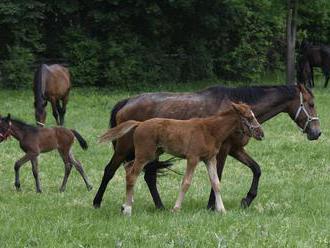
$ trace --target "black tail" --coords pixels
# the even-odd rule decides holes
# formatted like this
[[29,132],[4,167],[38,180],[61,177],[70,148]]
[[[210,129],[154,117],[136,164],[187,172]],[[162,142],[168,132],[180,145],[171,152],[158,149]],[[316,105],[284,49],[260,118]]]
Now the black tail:
[[116,103],[116,104],[113,108],[111,112],[110,120],[109,125],[110,128],[112,128],[116,126],[117,125],[116,120],[116,116],[120,109],[121,109],[125,106],[129,99],[126,99],[122,100]]
[[75,130],[71,129],[72,132],[78,141],[80,145],[83,150],[87,150],[88,149],[88,145],[85,139]]

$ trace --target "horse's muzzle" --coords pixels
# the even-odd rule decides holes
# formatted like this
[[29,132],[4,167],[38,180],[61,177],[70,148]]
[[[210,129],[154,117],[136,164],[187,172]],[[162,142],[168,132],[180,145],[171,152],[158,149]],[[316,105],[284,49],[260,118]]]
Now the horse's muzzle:
[[321,131],[319,130],[310,130],[307,134],[308,141],[309,140],[317,140],[321,135]]

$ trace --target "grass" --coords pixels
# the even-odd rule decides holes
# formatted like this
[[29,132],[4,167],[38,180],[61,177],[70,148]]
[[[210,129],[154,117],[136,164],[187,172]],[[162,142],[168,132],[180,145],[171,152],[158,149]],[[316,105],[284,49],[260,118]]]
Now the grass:
[[[101,209],[96,210],[92,208],[92,202],[102,176],[104,167],[112,155],[112,146],[97,144],[97,137],[107,129],[111,107],[119,100],[137,92],[131,92],[90,89],[73,89],[68,108],[66,126],[77,129],[88,141],[90,147],[88,151],[82,151],[78,145],[74,145],[74,153],[82,162],[95,189],[88,193],[83,182],[75,169],[69,178],[66,193],[59,193],[59,188],[64,172],[64,167],[57,153],[53,152],[41,155],[39,160],[41,181],[43,194],[36,194],[30,163],[21,168],[21,192],[16,192],[13,185],[14,177],[13,164],[23,153],[14,139],[0,144],[0,247],[7,247],[330,247],[330,163],[330,143],[329,90],[315,89],[316,104],[321,121],[323,135],[318,141],[310,142],[299,131],[293,122],[285,113],[263,124],[266,138],[263,142],[251,141],[247,149],[252,156],[261,165],[262,171],[258,196],[249,209],[243,210],[239,207],[240,200],[248,191],[252,178],[250,170],[231,158],[227,160],[222,182],[222,195],[227,211],[227,215],[219,215],[205,210],[210,188],[205,166],[199,166],[180,213],[173,214],[169,210],[174,204],[182,177],[172,173],[165,177],[159,178],[159,189],[166,207],[166,211],[156,211],[142,176],[140,176],[135,192],[135,200],[132,218],[121,216],[119,210],[124,198],[124,171],[122,167],[108,186]],[[32,92],[26,90],[20,91],[0,90],[0,114],[9,113],[33,124]],[[157,86],[142,91],[177,90],[196,90],[208,85],[209,81],[196,84]],[[48,107],[47,125],[54,125],[54,120]],[[183,172],[185,161],[177,162],[176,169]]]

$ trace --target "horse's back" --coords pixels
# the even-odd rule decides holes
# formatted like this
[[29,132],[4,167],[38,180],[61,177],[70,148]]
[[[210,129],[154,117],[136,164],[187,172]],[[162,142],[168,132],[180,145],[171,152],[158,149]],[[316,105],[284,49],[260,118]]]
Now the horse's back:
[[58,64],[54,64],[46,67],[47,72],[46,75],[45,81],[46,85],[45,94],[48,97],[54,97],[58,99],[67,95],[71,87],[70,77],[69,70],[66,68]]

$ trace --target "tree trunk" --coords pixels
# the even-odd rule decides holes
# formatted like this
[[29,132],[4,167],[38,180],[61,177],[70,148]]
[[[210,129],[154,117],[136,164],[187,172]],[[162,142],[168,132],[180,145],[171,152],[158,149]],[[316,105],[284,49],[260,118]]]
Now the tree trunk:
[[295,54],[296,32],[296,28],[297,10],[298,0],[288,0],[287,22],[287,51],[286,76],[287,84],[294,84],[295,82]]

